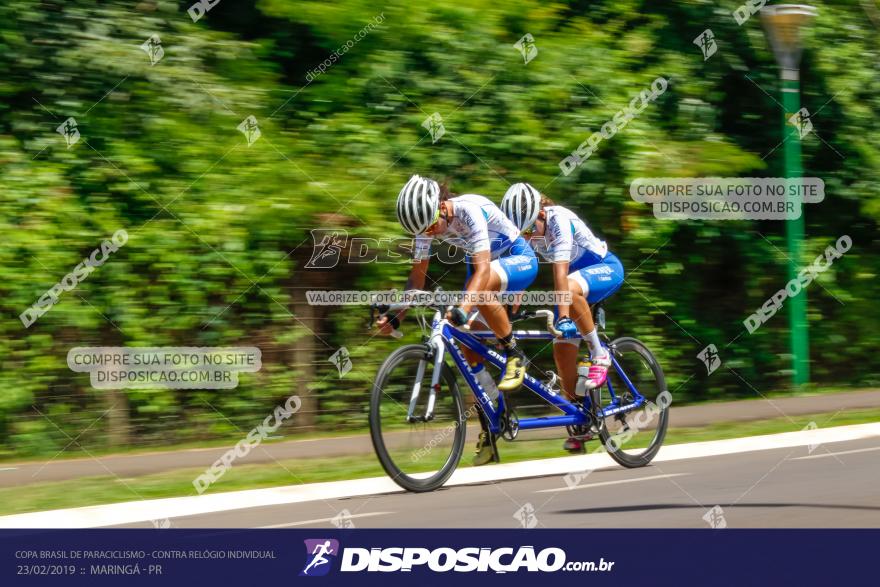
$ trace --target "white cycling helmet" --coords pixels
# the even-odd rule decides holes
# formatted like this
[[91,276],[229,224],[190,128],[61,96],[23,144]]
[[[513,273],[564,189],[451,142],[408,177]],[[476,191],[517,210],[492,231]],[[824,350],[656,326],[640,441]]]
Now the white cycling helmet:
[[439,197],[440,191],[438,183],[431,179],[413,175],[399,193],[397,201],[397,216],[401,225],[410,233],[416,235],[422,233],[436,221],[439,213]]
[[500,208],[511,222],[522,232],[533,226],[538,216],[541,206],[541,195],[534,187],[526,183],[516,183],[509,188],[503,197]]

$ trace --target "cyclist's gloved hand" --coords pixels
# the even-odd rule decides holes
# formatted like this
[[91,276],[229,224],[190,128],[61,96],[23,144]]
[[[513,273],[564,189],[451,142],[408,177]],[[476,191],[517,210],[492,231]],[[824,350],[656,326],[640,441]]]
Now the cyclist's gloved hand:
[[397,315],[385,314],[381,314],[375,324],[375,325],[383,336],[396,336],[395,333],[400,326],[400,320]]
[[556,322],[555,327],[558,330],[562,333],[561,337],[567,339],[577,338],[579,335],[577,328],[575,324],[570,317],[563,317]]
[[400,326],[400,320],[397,315],[387,314],[383,314],[382,317],[384,317],[389,324],[395,329],[398,329]]
[[456,307],[449,310],[447,314],[449,321],[453,324],[457,326],[461,326],[467,323],[468,317],[466,312],[459,307]]

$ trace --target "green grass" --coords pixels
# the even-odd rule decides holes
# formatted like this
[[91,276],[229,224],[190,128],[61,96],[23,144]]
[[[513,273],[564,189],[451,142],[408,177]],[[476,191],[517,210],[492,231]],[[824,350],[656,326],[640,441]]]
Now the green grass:
[[[83,443],[88,453],[75,446],[70,446],[59,455],[57,447],[53,447],[44,453],[30,454],[25,457],[7,450],[0,450],[0,465],[7,463],[43,463],[49,456],[55,461],[71,460],[122,454],[131,455],[160,453],[192,449],[200,449],[233,445],[241,439],[240,432],[220,437],[146,447],[142,446],[115,447],[111,446],[93,446]],[[763,397],[758,396],[746,398],[733,397],[716,399],[709,401],[687,402],[676,402],[675,406],[702,405],[734,401],[759,401],[777,397],[784,398],[799,397],[868,391],[869,388],[808,388],[795,392],[790,390],[765,393]],[[264,444],[344,436],[369,435],[369,429],[365,427],[356,427],[339,429],[327,424],[323,429],[298,432],[291,436],[265,439]]]
[[[153,454],[195,449],[200,449],[232,446],[242,438],[242,432],[211,438],[151,446],[92,446],[80,440],[76,445],[67,447],[59,456],[57,446],[45,452],[31,453],[23,457],[19,454],[9,451],[0,451],[0,465],[8,463],[44,463],[48,457],[53,457],[53,462],[66,460],[87,459],[97,456]],[[275,436],[266,439],[262,444],[270,444],[274,443],[355,435],[369,434],[368,427],[337,429],[328,425],[326,429],[303,432],[297,432],[289,437]],[[88,452],[77,447],[81,443]],[[68,438],[64,444],[70,443]]]
[[[61,482],[43,483],[0,489],[0,515],[147,499],[196,495],[191,481],[205,469],[184,469],[126,479],[109,476],[83,478]],[[356,456],[292,460],[275,463],[234,466],[212,486],[208,493],[378,476],[384,474],[374,454]],[[802,430],[811,420],[821,428],[880,421],[880,409],[842,411],[836,415],[828,413],[746,422],[721,422],[708,427],[669,430],[665,444],[673,444],[724,439]],[[564,456],[560,439],[521,440],[499,443],[503,462],[510,462]],[[633,438],[633,447],[645,441],[643,434]],[[460,466],[469,466],[469,457],[467,453]],[[588,450],[597,445],[590,444]]]

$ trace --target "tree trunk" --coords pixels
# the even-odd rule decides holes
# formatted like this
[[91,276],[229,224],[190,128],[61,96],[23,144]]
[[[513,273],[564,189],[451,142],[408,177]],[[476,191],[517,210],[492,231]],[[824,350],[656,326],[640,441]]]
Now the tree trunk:
[[109,446],[116,447],[128,446],[131,442],[130,404],[127,396],[125,390],[109,389],[105,391],[105,399],[106,405],[105,410],[109,410],[106,416],[107,424]]

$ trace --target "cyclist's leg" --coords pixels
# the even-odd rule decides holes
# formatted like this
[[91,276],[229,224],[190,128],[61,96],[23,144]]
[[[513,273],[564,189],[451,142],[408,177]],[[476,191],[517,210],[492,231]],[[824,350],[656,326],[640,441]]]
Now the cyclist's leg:
[[589,282],[584,279],[576,279],[569,276],[568,284],[569,290],[572,295],[571,312],[572,318],[575,322],[579,331],[583,336],[595,330],[596,328],[587,299],[589,292]]
[[[491,272],[487,290],[497,292],[522,291],[532,283],[537,273],[537,260],[531,248],[521,237],[509,250],[507,255],[490,263]],[[496,335],[505,347],[508,359],[504,375],[497,388],[504,391],[512,391],[521,385],[525,371],[524,356],[516,347],[512,334],[512,328],[505,307],[495,300],[478,306],[480,317]],[[477,444],[477,450],[473,461],[474,465],[480,465],[500,460],[493,436],[489,431],[485,416],[481,410],[480,414],[483,431]]]
[[[479,466],[500,461],[500,455],[495,442],[495,437],[490,431],[487,417],[482,409],[477,409],[481,428],[472,462],[473,466]],[[497,384],[492,378],[484,364],[484,359],[474,351],[462,346],[463,351],[478,381],[493,401],[497,400],[499,392]],[[471,321],[470,327],[475,330],[484,330],[489,329],[480,312]],[[488,287],[491,288],[491,282]]]
[[577,377],[577,367],[576,365],[579,351],[580,339],[554,339],[553,349],[554,359],[558,374],[561,380],[561,387],[570,400],[574,400]]
[[[537,274],[538,262],[533,250],[521,236],[511,246],[506,254],[491,263],[492,273],[490,284],[494,291],[516,293],[524,291],[534,280]],[[481,314],[486,318],[489,325],[499,338],[508,356],[508,360],[503,378],[499,384],[499,389],[503,391],[513,391],[521,385],[525,374],[525,356],[517,347],[512,334],[512,327],[508,318],[506,309],[500,303],[496,302],[480,308]]]
[[615,293],[623,285],[624,273],[622,265],[615,255],[608,253],[602,262],[577,269],[569,275],[569,290],[572,295],[572,318],[576,323],[581,334],[585,335],[595,330],[595,325],[589,305],[597,303],[606,299]]
[[[479,466],[500,461],[500,456],[496,446],[495,439],[489,428],[488,419],[482,409],[477,409],[481,428],[472,462],[473,466]],[[485,377],[487,373],[483,357],[470,349],[462,345],[461,349],[472,370],[483,387],[490,387],[486,390],[491,399],[495,400],[499,392],[496,383]],[[485,319],[483,314],[485,306],[478,306],[479,313],[472,319],[470,325],[471,329],[478,330],[490,329],[497,332],[491,325],[487,325],[490,320]],[[489,291],[498,291],[498,276],[490,274],[490,281],[486,288]],[[470,264],[468,268],[464,289],[465,291],[471,276]]]
[[588,378],[588,387],[597,387],[604,383],[610,362],[607,352],[602,348],[589,306],[590,303],[596,303],[609,297],[619,289],[623,282],[623,268],[617,257],[610,253],[601,262],[578,270],[569,275],[569,286],[572,297],[572,318],[576,323],[581,334],[590,347],[591,363]]
[[[512,329],[506,310],[498,301],[491,301],[484,304],[477,304],[478,314],[471,324],[471,328],[477,330],[491,329],[499,339],[510,334]],[[510,280],[509,273],[501,263],[501,258],[490,263],[490,276],[484,291],[493,292],[501,292],[506,291]],[[484,362],[481,356],[465,347],[461,348],[467,360],[473,365]],[[467,277],[462,291],[466,290],[472,274],[470,264],[467,264]],[[514,280],[518,285],[523,279],[518,276]]]
[[[510,333],[512,329],[506,310],[498,301],[488,301],[488,302],[477,306],[482,322],[500,338]],[[490,264],[491,270],[488,283],[487,282],[486,291],[495,292],[499,292],[503,291],[503,283],[502,278],[499,274],[498,264],[497,260]]]
[[[576,388],[578,375],[577,370],[577,365],[580,343],[580,339],[554,339],[553,351],[558,375],[560,377],[563,390],[570,401],[577,401]],[[584,441],[589,439],[589,434],[587,437],[579,436],[571,436],[563,443],[563,449],[574,454],[585,452]]]
[[[586,302],[584,288],[589,286],[585,283],[581,287],[581,281],[573,278],[580,274],[581,269],[591,266],[588,258],[582,258],[574,261],[570,266],[570,273],[568,281],[568,290],[571,295],[570,314],[582,336],[587,333],[592,332],[595,328],[589,306]],[[562,381],[562,388],[570,398],[575,398],[575,389],[577,381],[577,362],[580,343],[580,339],[554,339],[554,358],[559,376]]]
[[[472,368],[483,363],[483,358],[477,353],[462,345],[461,349],[466,359]],[[478,315],[471,324],[471,329],[482,330],[487,329],[486,322]],[[472,269],[468,258],[466,261],[466,270],[467,268],[465,282],[462,288],[463,292],[467,290],[467,286],[472,276]]]
[[[497,400],[499,393],[497,384],[485,366],[483,357],[474,351],[462,345],[461,349],[472,371],[480,384],[485,390],[490,398],[493,402]],[[479,312],[469,322],[471,330],[480,331],[490,330]]]
[[[524,239],[521,237],[511,245],[506,254],[490,263],[491,272],[487,289],[494,292],[521,292],[531,285],[537,275],[538,266],[537,259],[532,249]],[[512,329],[506,309],[500,302],[492,301],[478,307],[481,315],[495,334],[501,338],[509,334]]]
[[478,414],[481,426],[481,432],[479,435],[474,456],[471,463],[475,466],[480,466],[493,461],[500,462],[500,455],[495,442],[495,436],[490,432],[489,427],[488,418],[482,410],[478,410]]
[[[623,281],[623,268],[616,256],[610,253],[599,263],[580,268],[575,267],[568,280],[569,290],[572,295],[571,314],[582,336],[589,343],[591,358],[587,384],[590,388],[604,384],[610,364],[610,358],[601,346],[589,305],[607,298],[619,289]],[[577,347],[573,345],[564,345],[556,344],[554,348],[554,354],[559,372],[566,393],[571,397],[575,395],[574,391],[577,384]],[[563,449],[573,453],[584,452],[583,439],[578,437],[571,437],[564,442]]]

